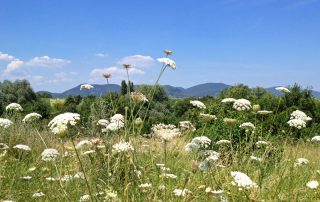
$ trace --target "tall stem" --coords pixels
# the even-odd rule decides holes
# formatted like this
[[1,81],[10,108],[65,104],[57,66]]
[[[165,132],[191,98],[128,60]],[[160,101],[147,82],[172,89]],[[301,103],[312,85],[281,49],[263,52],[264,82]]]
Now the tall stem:
[[93,195],[91,191],[87,177],[85,173],[85,171],[79,155],[75,145],[74,142],[73,138],[71,138],[71,141],[76,154],[76,156],[80,165],[82,171],[84,175],[85,180],[88,191],[89,192],[91,201],[93,201]]

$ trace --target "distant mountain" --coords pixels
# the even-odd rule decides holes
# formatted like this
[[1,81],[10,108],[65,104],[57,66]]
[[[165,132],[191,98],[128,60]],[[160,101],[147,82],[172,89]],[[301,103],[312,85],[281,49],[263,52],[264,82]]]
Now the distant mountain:
[[[195,85],[195,86],[188,88],[179,87],[175,87],[170,85],[163,85],[170,97],[179,98],[191,97],[195,97],[216,96],[223,90],[231,86],[223,83],[205,83],[203,84]],[[94,88],[90,90],[80,90],[80,85],[61,93],[56,93],[46,92],[52,95],[52,97],[57,98],[65,98],[69,96],[73,96],[77,95],[84,96],[92,95],[97,96],[103,95],[110,91],[120,93],[121,86],[114,84],[107,84],[101,85],[97,84],[93,84]],[[273,93],[278,95],[280,93],[274,88],[276,87],[267,88],[267,90]],[[313,91],[313,95],[318,98],[320,98],[320,92],[316,91]],[[44,90],[40,92],[45,92]]]

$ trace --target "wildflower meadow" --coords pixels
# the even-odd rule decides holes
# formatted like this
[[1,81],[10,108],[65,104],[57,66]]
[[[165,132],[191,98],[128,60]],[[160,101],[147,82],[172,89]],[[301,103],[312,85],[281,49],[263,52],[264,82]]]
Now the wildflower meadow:
[[[123,81],[122,89],[120,94],[110,91],[102,96],[72,96],[60,100],[47,97],[42,94],[35,94],[27,99],[21,99],[11,102],[9,98],[2,98],[0,125],[0,201],[8,201],[173,201],[320,201],[320,156],[320,101],[312,96],[309,89],[303,89],[297,84],[290,86],[276,88],[277,93],[273,94],[261,88],[250,88],[242,84],[228,88],[215,97],[194,98],[170,98],[161,85],[161,79],[180,67],[174,60],[174,53],[170,50],[165,50],[162,57],[157,59],[158,74],[153,85],[134,86],[130,74],[131,64],[123,64],[127,79]],[[108,85],[112,80],[112,72],[104,72],[101,76]],[[95,90],[92,84],[82,84],[79,90],[89,92]],[[0,86],[0,93],[5,93],[4,82]]]

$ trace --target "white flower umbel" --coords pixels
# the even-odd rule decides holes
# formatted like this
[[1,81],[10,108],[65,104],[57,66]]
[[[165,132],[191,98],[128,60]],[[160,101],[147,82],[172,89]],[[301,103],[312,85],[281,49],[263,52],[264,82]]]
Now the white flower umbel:
[[204,136],[198,136],[200,137],[196,137],[192,139],[192,141],[185,146],[185,151],[189,152],[192,151],[198,151],[200,149],[205,149],[209,147],[211,143],[211,141],[208,137]]
[[158,58],[157,60],[162,63],[163,63],[167,66],[168,66],[172,69],[176,69],[176,63],[172,60],[168,58]]
[[238,111],[248,111],[252,108],[251,103],[249,100],[245,99],[240,99],[236,100],[233,104],[233,108],[237,110]]
[[218,116],[209,114],[201,113],[200,112],[199,117],[205,120],[206,121],[218,120],[217,119],[217,117]]
[[76,145],[76,149],[81,149],[82,147],[91,146],[93,145],[91,141],[87,140],[83,140],[81,141]]
[[231,144],[231,141],[229,140],[220,140],[216,142],[216,145]]
[[234,103],[236,100],[237,99],[231,98],[225,98],[220,102],[225,103]]
[[143,189],[147,189],[152,188],[152,184],[150,183],[146,183],[138,185],[139,188]]
[[304,158],[299,158],[295,160],[294,165],[295,167],[298,166],[306,165],[310,163],[310,161],[308,159]]
[[265,146],[269,145],[269,142],[264,141],[260,140],[262,141],[258,141],[254,144],[259,147],[260,146],[265,145]]
[[192,193],[190,190],[186,189],[174,189],[173,194],[174,192],[174,195],[181,197],[183,197]]
[[8,145],[4,143],[0,143],[0,150],[8,150],[9,148],[9,146]]
[[239,126],[241,129],[246,129],[246,130],[250,129],[254,130],[255,128],[254,124],[253,124],[250,122],[246,122],[244,123]]
[[46,195],[42,192],[36,192],[38,193],[34,193],[32,197],[35,198],[37,198],[45,196]]
[[279,87],[275,88],[276,90],[284,93],[290,93],[290,90],[288,88],[282,87]]
[[91,199],[90,195],[84,195],[80,197],[79,202],[81,202],[90,201],[90,197]]
[[231,176],[233,177],[233,184],[237,185],[238,187],[247,189],[254,188],[258,187],[256,183],[251,180],[247,175],[243,173],[238,171],[233,171],[235,172],[231,172]]
[[314,142],[320,142],[320,136],[318,135],[313,137],[312,137],[311,141]]
[[143,94],[139,92],[132,92],[131,91],[130,96],[133,101],[140,102],[148,102],[148,101],[147,97]]
[[58,115],[51,120],[48,125],[53,133],[56,134],[60,134],[65,132],[68,128],[68,124],[72,125],[73,126],[77,124],[77,123],[80,119],[80,115],[76,113],[73,113],[68,112]]
[[179,121],[179,126],[181,131],[195,131],[196,129],[190,121],[181,121],[180,123]]
[[154,136],[160,138],[164,140],[170,140],[176,137],[182,136],[181,135],[181,131],[175,126],[171,124],[165,125],[167,124],[159,123],[161,124],[153,125],[151,129],[153,137]]
[[25,123],[31,123],[36,121],[42,118],[43,117],[39,114],[34,112],[32,113],[30,113],[26,115],[22,121]]
[[301,129],[306,127],[306,122],[300,119],[292,119],[287,122],[288,123],[290,127],[295,127],[293,128]]
[[124,127],[124,123],[122,122],[116,122],[118,123],[114,122],[111,122],[110,125],[109,123],[105,129],[102,129],[102,132],[112,131],[116,131],[119,130]]
[[0,127],[5,128],[5,129],[11,126],[12,124],[13,126],[13,122],[8,119],[2,118],[0,118]]
[[107,126],[110,122],[108,120],[104,119],[100,119],[99,121],[98,119],[97,125],[105,127],[107,127]]
[[94,88],[95,87],[90,84],[84,84],[80,86],[80,90],[85,90],[83,89],[89,90]]
[[198,108],[202,109],[206,109],[206,107],[204,103],[200,101],[196,100],[192,100],[191,102],[190,100],[190,104],[195,107]]
[[19,145],[16,145],[12,148],[25,151],[31,151],[31,148],[29,146],[21,144],[17,144]]
[[112,151],[118,153],[133,151],[134,151],[134,149],[132,145],[130,143],[126,142],[122,142],[115,144],[111,147],[113,148]]
[[299,110],[295,110],[295,111],[291,113],[290,118],[291,120],[295,119],[299,119],[304,121],[305,122],[311,121],[312,119],[312,118],[308,116],[303,112]]
[[7,110],[5,111],[14,111],[19,112],[23,111],[23,109],[20,104],[16,103],[12,103],[8,105],[7,105],[5,109]]
[[56,161],[56,159],[60,156],[59,152],[55,149],[49,148],[50,149],[45,149],[41,154],[41,160],[47,162]]
[[306,182],[306,186],[310,188],[311,189],[317,189],[318,185],[319,187],[319,182],[314,180],[311,181],[310,180],[307,184]]

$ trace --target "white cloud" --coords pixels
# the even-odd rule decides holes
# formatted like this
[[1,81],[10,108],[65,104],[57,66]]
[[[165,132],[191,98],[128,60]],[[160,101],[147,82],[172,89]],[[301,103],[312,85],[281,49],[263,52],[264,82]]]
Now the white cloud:
[[42,56],[40,57],[35,57],[26,63],[27,65],[32,66],[40,66],[44,67],[55,66],[57,67],[66,65],[67,64],[71,62],[68,60],[55,58],[51,58],[48,56]]
[[6,53],[4,53],[0,52],[0,61],[11,61],[15,59],[15,57]]
[[20,68],[24,63],[24,62],[18,59],[16,59],[14,60],[9,63],[4,71],[5,74],[10,74],[11,72],[16,70]]
[[131,55],[133,56],[128,56],[124,57],[118,61],[118,64],[122,65],[123,64],[130,64],[134,67],[149,67],[153,65],[155,60],[150,56],[136,55]]
[[103,58],[108,56],[108,54],[102,53],[97,53],[93,55],[97,56],[95,57]]

